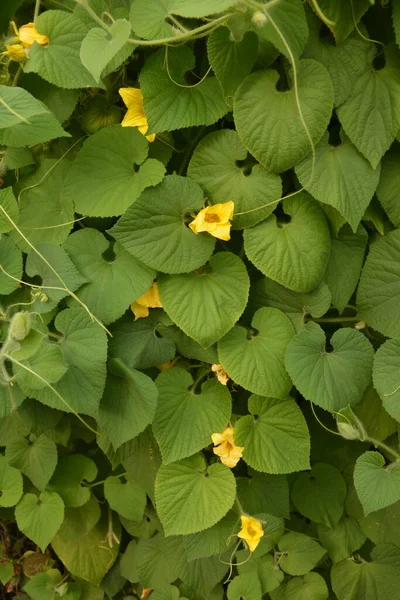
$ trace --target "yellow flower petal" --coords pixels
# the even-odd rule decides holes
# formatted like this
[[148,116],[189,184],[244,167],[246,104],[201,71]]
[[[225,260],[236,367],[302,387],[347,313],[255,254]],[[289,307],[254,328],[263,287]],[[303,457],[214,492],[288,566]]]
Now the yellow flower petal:
[[[148,122],[144,111],[143,102],[143,96],[141,90],[137,88],[120,88],[119,93],[128,110],[121,124],[123,127],[138,127],[138,130],[144,135],[148,132]],[[150,142],[154,142],[156,136],[155,134],[151,134],[145,138]]]
[[156,282],[153,282],[151,286],[140,298],[136,299],[137,303],[145,307],[152,308],[162,308],[162,304],[159,295],[158,286]]
[[13,45],[6,45],[6,51],[2,52],[2,55],[9,56],[12,60],[17,62],[21,62],[25,59],[27,55],[25,50],[22,44],[15,44]]
[[212,371],[215,372],[218,380],[221,384],[226,386],[229,379],[229,377],[225,370],[223,368],[221,364],[213,364],[211,368]]
[[18,36],[22,44],[26,48],[30,48],[36,40],[39,45],[45,45],[49,44],[49,40],[48,36],[40,34],[37,31],[34,23],[30,22],[20,27],[18,32]]
[[228,202],[206,207],[199,212],[194,220],[189,225],[189,226],[195,234],[206,232],[217,238],[228,241],[230,238],[230,231],[231,225],[230,221],[233,217],[234,207],[234,202],[228,200]]
[[147,307],[143,306],[136,301],[132,303],[131,303],[130,307],[135,317],[135,321],[139,319],[140,318],[144,318],[149,316],[149,310]]
[[177,358],[175,358],[170,360],[165,363],[158,365],[157,364],[157,368],[161,371],[164,371],[169,369],[172,368],[177,361]]
[[232,469],[240,461],[244,447],[235,446],[233,435],[233,427],[228,427],[221,433],[215,433],[211,435],[212,440],[215,446],[212,451],[218,456],[219,456],[222,463]]
[[257,519],[242,514],[241,519],[241,525],[242,527],[238,534],[238,537],[244,540],[247,544],[251,552],[254,552],[258,545],[262,536],[264,535],[264,533],[261,522]]

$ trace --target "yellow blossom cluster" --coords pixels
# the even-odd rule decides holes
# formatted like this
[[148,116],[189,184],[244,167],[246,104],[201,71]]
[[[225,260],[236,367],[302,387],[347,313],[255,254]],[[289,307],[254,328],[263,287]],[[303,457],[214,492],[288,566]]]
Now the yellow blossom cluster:
[[13,43],[5,45],[6,49],[2,54],[2,55],[10,57],[11,60],[18,62],[25,60],[30,49],[35,42],[42,46],[49,44],[49,40],[48,36],[38,33],[34,23],[30,22],[22,26],[17,30],[14,24],[13,25],[15,30],[16,36],[10,40]]

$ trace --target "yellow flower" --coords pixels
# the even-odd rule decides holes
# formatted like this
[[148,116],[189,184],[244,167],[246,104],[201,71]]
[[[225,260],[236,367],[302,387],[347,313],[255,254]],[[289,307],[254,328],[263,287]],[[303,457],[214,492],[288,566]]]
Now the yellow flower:
[[[120,88],[119,93],[128,110],[121,124],[123,127],[138,127],[139,132],[145,135],[148,130],[148,123],[147,118],[144,112],[143,103],[143,97],[140,89],[134,88]],[[154,133],[145,137],[149,142],[153,142],[156,136]]]
[[150,288],[139,298],[134,301],[131,305],[131,309],[135,316],[135,321],[140,318],[147,317],[149,314],[149,308],[153,308],[162,307],[162,305],[159,297],[158,286],[156,282],[153,282]]
[[230,239],[230,231],[231,225],[230,221],[233,217],[234,207],[234,201],[228,201],[228,202],[207,207],[201,210],[193,221],[188,225],[196,235],[201,232],[207,232],[217,238],[227,241]]
[[24,25],[19,28],[18,35],[20,41],[25,48],[31,48],[31,47],[35,41],[41,45],[45,45],[49,44],[49,38],[45,35],[39,34],[37,31],[34,23],[30,22],[30,23]]
[[9,56],[11,60],[18,62],[22,62],[26,57],[26,53],[24,47],[20,44],[14,44],[12,45],[6,45],[6,51],[2,52],[2,55]]
[[223,368],[221,364],[213,364],[211,368],[212,371],[216,373],[217,378],[220,383],[226,386],[229,379],[229,377],[225,370]]
[[175,358],[170,360],[165,363],[156,366],[160,371],[164,371],[170,369],[168,368],[172,368],[177,361],[179,359]]
[[264,535],[264,533],[261,522],[257,519],[242,514],[241,519],[241,523],[242,527],[238,534],[238,537],[245,540],[250,550],[250,552],[254,552],[258,545],[262,536]]
[[234,468],[241,458],[244,447],[235,446],[233,435],[233,427],[228,427],[221,433],[214,433],[211,437],[215,447],[213,450],[216,455],[219,456],[222,463],[230,468]]

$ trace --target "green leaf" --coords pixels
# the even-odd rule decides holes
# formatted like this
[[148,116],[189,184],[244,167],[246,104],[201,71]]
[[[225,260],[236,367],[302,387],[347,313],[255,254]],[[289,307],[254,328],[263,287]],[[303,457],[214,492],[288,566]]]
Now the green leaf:
[[168,315],[187,335],[191,337],[201,345],[207,347],[216,342],[230,330],[241,316],[247,304],[250,282],[244,263],[236,255],[226,252],[220,252],[211,257],[209,262],[204,268],[188,274],[168,275],[161,276],[158,280],[160,297],[164,309]]
[[400,422],[400,380],[399,376],[400,360],[400,340],[387,340],[377,351],[374,358],[373,373],[373,379],[374,385],[378,393],[382,400],[383,407],[396,421]]
[[318,0],[318,4],[322,12],[331,23],[327,23],[335,38],[337,44],[341,44],[349,35],[372,3],[368,0],[352,0],[352,4],[348,3],[347,0],[337,0],[333,3],[329,0]]
[[125,442],[132,439],[142,432],[152,421],[155,413],[158,393],[155,384],[148,376],[135,370],[129,368],[119,359],[112,359],[113,370],[108,376],[104,395],[100,407],[100,428],[108,435],[115,450]]
[[[369,436],[379,441],[384,440],[397,431],[398,424],[394,418],[386,411],[378,394],[371,384],[365,391],[362,401],[352,408],[354,412],[363,424]],[[386,365],[390,368],[390,360],[387,360],[388,355],[386,355]],[[374,369],[376,365],[377,354],[376,352],[374,362]],[[389,379],[386,374],[385,382]],[[383,353],[379,354],[381,358]],[[382,346],[379,350],[381,352]],[[384,396],[383,400],[386,400]]]
[[[282,0],[275,5],[267,8],[266,21],[261,30],[261,36],[273,43],[276,48],[290,60],[292,60],[292,54],[297,61],[301,55],[307,42],[309,32],[303,4],[300,0]],[[273,26],[272,19],[273,21],[276,27]],[[287,47],[287,45],[290,49],[290,53]],[[279,28],[280,35],[277,30]]]
[[65,362],[61,350],[56,344],[43,342],[39,347],[28,359],[22,361],[21,366],[17,364],[13,363],[13,370],[21,389],[27,393],[31,390],[38,390],[46,387],[46,382],[51,384],[59,381],[69,368]]
[[193,271],[205,264],[213,252],[215,244],[215,239],[207,233],[194,234],[186,224],[188,216],[195,211],[199,211],[203,206],[203,195],[200,187],[190,179],[173,175],[169,175],[154,189],[145,190],[140,197],[126,212],[109,232],[120,242],[125,249],[145,264],[159,271],[173,274]]
[[193,379],[189,372],[177,367],[162,372],[157,378],[156,383],[159,394],[156,413],[154,418],[153,427],[154,434],[160,447],[164,464],[170,463],[192,455],[211,443],[211,435],[216,432],[220,432],[226,427],[231,415],[231,397],[228,389],[220,384],[215,378],[206,381],[201,387],[201,393],[196,392],[192,389]]
[[328,288],[325,284],[321,284],[314,290],[308,293],[294,292],[268,278],[264,277],[253,284],[250,295],[249,304],[252,309],[257,310],[262,307],[271,307],[276,308],[285,313],[291,320],[297,332],[301,331],[304,327],[306,315],[310,315],[315,318],[321,317],[329,310],[331,303],[331,294]]
[[10,0],[5,4],[3,3],[0,7],[0,31],[5,34],[7,33],[11,19],[23,2],[23,0]]
[[[119,551],[119,545],[114,543],[111,548],[105,540],[108,532],[109,523],[107,518],[103,518],[90,532],[85,534],[77,540],[67,542],[59,535],[53,540],[52,545],[54,550],[67,569],[71,574],[95,585],[99,585],[104,576],[112,566],[116,559]],[[113,530],[119,540],[121,536],[121,528],[118,520],[111,517]]]
[[362,218],[374,194],[378,184],[380,175],[380,164],[374,170],[368,161],[345,136],[339,145],[330,145],[328,132],[323,137],[316,148],[315,165],[313,165],[313,157],[309,154],[296,168],[296,173],[302,186],[314,197],[320,201],[334,207],[346,220],[356,232]]
[[0,565],[0,583],[4,584],[5,585],[7,584],[14,574],[14,566],[12,562],[11,561],[9,562],[5,562],[1,564]]
[[263,274],[294,291],[301,292],[310,292],[319,284],[322,279],[328,262],[331,245],[329,227],[323,211],[318,205],[308,194],[302,193],[283,202],[283,209],[287,217],[283,220],[274,214],[258,225],[244,231],[244,246],[247,257]]
[[158,514],[167,536],[174,535],[184,535],[201,531],[214,525],[225,515],[232,506],[234,502],[236,491],[235,479],[230,469],[219,463],[215,463],[207,467],[205,460],[202,455],[196,455],[173,464],[160,466],[156,480],[156,505]]
[[239,85],[252,70],[256,61],[258,52],[258,38],[255,32],[251,31],[246,31],[240,41],[231,38],[231,33],[228,27],[220,27],[211,32],[207,42],[207,53],[210,64],[224,92],[225,99],[228,105],[232,106],[234,93]]
[[70,134],[63,129],[54,115],[49,111],[45,105],[22,88],[0,85],[0,144],[10,146],[25,146],[32,145],[44,142],[54,138],[65,137],[70,137]]
[[41,548],[42,552],[44,552],[49,543],[53,540],[62,523],[64,516],[64,503],[60,496],[54,492],[44,491],[39,497],[34,494],[29,493],[24,495],[15,510],[15,516],[18,527],[25,535]]
[[283,571],[290,575],[304,575],[313,569],[322,558],[326,552],[316,541],[304,534],[295,532],[291,532],[286,534],[279,540],[278,545],[279,551],[283,553],[279,564]]
[[329,411],[337,411],[347,406],[357,404],[361,399],[365,389],[370,382],[373,358],[373,347],[367,338],[359,331],[349,328],[343,328],[336,331],[330,339],[331,351],[327,351],[325,333],[317,323],[309,323],[306,328],[292,339],[287,348],[285,362],[286,368],[299,392],[308,400]]
[[319,540],[323,547],[326,548],[330,556],[334,563],[339,562],[349,557],[364,544],[366,537],[362,532],[356,520],[352,517],[345,516],[332,528],[322,525],[318,525],[318,534]]
[[118,514],[127,519],[134,520],[139,520],[142,518],[146,504],[146,493],[138,484],[133,481],[122,482],[120,477],[114,477],[112,476],[107,478],[104,484],[104,495],[112,510],[115,510]]
[[59,343],[65,362],[69,365],[66,374],[53,386],[64,399],[66,404],[50,390],[46,388],[36,392],[35,397],[47,405],[68,412],[77,412],[97,417],[99,405],[104,389],[106,374],[107,336],[103,329],[96,323],[92,321],[89,315],[80,307],[75,307],[59,312],[55,320],[55,327],[62,335]]
[[[128,545],[124,553],[121,558],[120,563],[120,571],[122,576],[132,583],[139,583],[139,576],[137,572],[136,563],[138,557],[137,550],[138,544],[136,540],[131,540]],[[153,541],[155,538],[153,536]]]
[[356,462],[354,472],[354,484],[359,498],[364,510],[366,516],[370,513],[386,507],[400,500],[400,465],[395,463],[385,466],[385,459],[379,452],[369,451],[361,455]]
[[227,596],[228,600],[241,600],[241,598],[246,598],[246,600],[261,600],[262,596],[261,584],[257,577],[255,577],[253,573],[243,573],[243,574],[236,576],[229,584],[227,591]]
[[74,541],[91,531],[98,522],[101,516],[101,509],[98,501],[93,497],[81,507],[66,507],[65,510],[64,520],[59,532],[59,534],[65,542]]
[[170,341],[175,343],[177,352],[182,356],[211,364],[218,363],[218,358],[216,345],[210,347],[206,349],[182,332],[177,326],[172,324],[165,326],[159,322],[157,329],[158,333]]
[[84,66],[92,75],[95,80],[99,81],[103,70],[121,49],[122,49],[129,37],[131,29],[130,23],[122,18],[114,21],[107,32],[103,28],[95,27],[90,30],[83,41],[80,50],[80,58]]
[[61,88],[73,89],[83,87],[96,86],[96,81],[83,65],[80,59],[80,48],[87,31],[85,26],[78,18],[61,10],[47,10],[35,20],[37,31],[41,34],[47,35],[49,39],[49,44],[45,46],[34,44],[30,50],[29,59],[24,67],[26,73],[34,72],[50,83]]
[[254,164],[254,160],[247,160],[247,151],[243,146],[237,133],[233,130],[223,129],[211,133],[204,137],[194,151],[188,169],[188,176],[198,183],[212,203],[224,203],[229,199],[235,203],[235,213],[244,212],[254,210],[248,214],[234,216],[232,225],[234,230],[252,226],[261,221],[270,215],[275,205],[268,206],[260,210],[256,209],[280,198],[282,190],[282,185],[279,176],[269,172],[261,165]]
[[238,491],[238,495],[245,512],[252,515],[260,513],[267,513],[279,517],[288,518],[289,514],[289,489],[287,479],[284,475],[267,475],[255,472],[251,474],[251,478],[237,478]]
[[371,553],[372,561],[362,561],[346,560],[333,566],[331,573],[332,586],[338,600],[396,600],[397,591],[400,584],[399,572],[400,560],[400,549],[390,544],[382,544],[375,547]]
[[16,505],[22,496],[23,490],[23,481],[20,471],[10,466],[5,457],[0,455],[0,507],[11,507]]
[[31,443],[26,439],[21,437],[13,439],[7,444],[5,457],[10,465],[18,469],[29,478],[32,482],[40,491],[44,491],[46,486],[54,472],[57,464],[58,457],[56,445],[53,441],[49,440],[45,435],[41,435]]
[[[262,519],[264,535],[256,552],[250,558],[247,551],[241,551],[236,553],[236,559],[239,564],[238,569],[240,576],[247,574],[260,581],[262,594],[270,593],[282,583],[284,575],[274,562],[274,558],[269,554],[265,554],[262,556],[256,556],[260,553],[263,545],[268,534],[268,518],[271,518],[270,515],[257,515]],[[274,535],[270,545],[270,550],[274,547],[283,534],[284,530],[283,522],[280,521],[279,531]],[[266,547],[262,551],[265,552]]]
[[135,322],[131,317],[120,319],[111,329],[112,337],[109,342],[109,353],[111,358],[119,358],[125,362],[128,367],[133,368],[144,369],[166,363],[175,357],[175,345],[174,341],[158,334],[158,326],[157,311],[152,311],[149,317],[140,319]]
[[345,225],[336,237],[332,237],[331,242],[331,250],[328,264],[324,276],[324,280],[332,294],[332,304],[342,313],[350,299],[358,283],[363,264],[364,256],[368,240],[367,232],[361,224],[354,234],[348,225]]
[[78,102],[79,94],[78,90],[66,90],[55,86],[49,83],[34,73],[24,74],[20,80],[23,87],[36,98],[45,104],[62,125],[71,116]]
[[192,86],[186,83],[185,75],[188,71],[192,71],[195,65],[195,59],[191,50],[186,45],[179,48],[160,49],[147,59],[139,79],[144,101],[144,110],[148,120],[149,128],[149,133],[159,133],[199,125],[211,125],[220,119],[228,110],[221,87],[216,77],[208,76]]
[[280,311],[273,308],[261,308],[254,314],[251,324],[252,329],[248,330],[240,325],[235,325],[218,343],[218,353],[221,364],[232,380],[246,389],[256,394],[278,398],[285,398],[292,385],[284,366],[284,358],[287,345],[294,335],[294,329],[289,318]]
[[378,331],[389,337],[400,337],[400,230],[394,230],[372,244],[360,278],[357,295],[357,305],[361,318],[369,325]]
[[312,12],[308,10],[307,17],[310,30],[308,41],[303,53],[303,58],[312,58],[322,63],[327,70],[331,78],[334,90],[334,107],[340,106],[347,98],[350,94],[357,80],[366,68],[370,57],[373,52],[372,46],[356,32],[352,34],[340,44],[332,44],[332,37],[328,37],[321,35],[324,25],[321,20],[314,16]]
[[62,582],[62,577],[60,572],[56,569],[51,569],[43,573],[38,573],[32,577],[24,587],[24,590],[29,593],[29,597],[33,600],[51,600],[55,597],[56,589]]
[[[317,573],[311,572],[306,574],[302,577],[295,577],[287,582],[285,586],[285,600],[327,600],[329,595],[329,591],[326,583],[323,577]],[[271,600],[275,600],[273,596]]]
[[[141,263],[124,249],[119,243],[111,245],[101,232],[90,228],[86,228],[70,235],[65,243],[64,247],[72,261],[88,283],[81,288],[77,295],[97,317],[107,324],[114,321],[123,315],[133,301],[143,295],[151,285],[155,275],[154,271]],[[109,248],[114,256],[108,256]]]
[[194,560],[199,558],[203,558],[223,553],[230,549],[233,544],[231,537],[239,527],[239,518],[234,511],[229,511],[227,515],[212,527],[198,533],[193,534],[186,537],[185,541],[188,561]]
[[[54,244],[61,244],[67,237],[73,226],[74,212],[72,201],[62,196],[62,192],[64,181],[70,168],[69,160],[44,159],[34,174],[21,180],[16,189],[18,191],[19,211],[18,225],[24,235],[34,246],[46,242]],[[17,231],[13,231],[10,236],[22,251],[27,253],[31,250],[29,245]]]
[[130,15],[130,19],[134,32],[139,36],[146,39],[154,39],[168,37],[172,37],[174,34],[172,23],[169,23],[167,19],[171,14],[191,18],[199,18],[224,11],[237,3],[237,0],[201,0],[195,3],[191,0],[153,0],[150,6],[146,0],[134,0],[131,7]]
[[177,568],[167,551],[166,541],[162,533],[158,533],[157,535],[148,540],[141,539],[137,546],[135,554],[135,560],[137,572],[137,576],[143,586],[148,586],[162,589],[172,582],[177,578]]
[[19,286],[19,281],[22,277],[23,269],[23,265],[22,254],[11,239],[1,234],[0,241],[0,263],[3,269],[0,273],[0,294],[7,295],[14,291]]
[[41,254],[41,256],[32,249],[28,256],[25,270],[30,277],[39,276],[42,281],[43,291],[47,299],[43,301],[38,297],[32,306],[32,309],[39,313],[45,313],[55,308],[59,301],[68,296],[67,287],[70,292],[75,292],[82,284],[86,282],[86,278],[82,277],[79,273],[63,248],[57,245],[48,243],[35,245],[36,250]]
[[397,200],[397,191],[400,180],[398,170],[398,166],[400,158],[400,150],[397,146],[393,146],[386,154],[382,161],[382,169],[378,187],[377,190],[377,197],[383,208],[395,227],[400,227],[400,209]]
[[24,399],[25,395],[15,383],[10,382],[6,385],[0,385],[0,418],[6,417],[12,413],[16,409],[20,406]]
[[[296,100],[294,88],[282,92],[275,89],[279,78],[278,71],[270,69],[265,71],[258,71],[248,76],[237,89],[234,99],[234,117],[237,130],[243,144],[256,158],[263,165],[269,170],[276,172],[284,171],[299,163],[310,151],[310,144],[301,120]],[[333,103],[333,89],[329,75],[324,67],[316,61],[307,59],[300,61],[297,77],[299,101],[304,119],[314,144],[319,141],[327,126],[331,115]]]
[[64,186],[64,197],[74,202],[76,211],[84,215],[100,217],[120,215],[136,200],[144,189],[158,184],[163,178],[166,168],[158,161],[154,159],[147,160],[148,150],[148,143],[144,136],[134,127],[123,127],[118,124],[105,127],[88,138],[84,143],[66,179]]
[[80,507],[87,503],[91,497],[90,488],[83,486],[83,481],[91,482],[96,478],[97,472],[97,467],[93,460],[83,455],[75,454],[60,457],[54,474],[50,482],[49,487],[52,491],[56,491],[61,497],[67,507]]
[[400,64],[398,50],[394,52],[394,48],[388,48],[385,53],[387,62],[384,68],[376,70],[371,66],[356,80],[351,93],[344,103],[338,109],[338,116],[345,132],[352,142],[367,159],[375,170],[379,162],[394,140],[400,127],[400,102],[399,98],[400,90]]
[[310,438],[305,420],[295,401],[289,398],[279,400],[252,395],[249,400],[249,410],[250,414],[240,418],[236,423],[234,431],[235,443],[240,446],[244,446],[243,459],[256,470],[274,474],[288,473],[309,468],[310,448]]
[[5,213],[9,215],[14,222],[18,222],[19,216],[19,207],[15,198],[12,187],[8,187],[0,190],[0,206],[2,207],[0,210],[0,234],[9,232],[13,230],[13,226],[10,222]]
[[323,463],[315,463],[310,472],[300,474],[294,484],[292,489],[291,498],[297,510],[304,516],[313,521],[327,526],[332,528],[336,526],[343,514],[347,489],[345,481],[337,468],[329,464]]
[[398,502],[378,511],[376,511],[365,517],[361,518],[358,522],[363,533],[375,544],[387,543],[390,544],[397,545],[400,533],[399,525],[400,523],[399,517],[400,511],[400,502]]

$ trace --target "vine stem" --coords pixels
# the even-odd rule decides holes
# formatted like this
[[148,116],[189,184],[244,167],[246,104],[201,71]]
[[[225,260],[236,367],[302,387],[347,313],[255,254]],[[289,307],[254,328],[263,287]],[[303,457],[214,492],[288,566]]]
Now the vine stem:
[[367,441],[371,443],[376,447],[380,448],[390,454],[396,458],[396,461],[400,461],[400,454],[395,451],[389,446],[383,442],[370,437],[366,437],[363,441]]
[[41,0],[36,0],[35,5],[34,11],[34,15],[33,20],[35,24],[37,19],[37,18],[39,15]]
[[355,322],[360,321],[360,320],[359,316],[356,316],[352,317],[340,317],[326,318],[322,318],[308,319],[308,322],[311,321],[318,323],[330,323],[351,322]]
[[[90,489],[99,485],[104,484],[106,480],[103,480],[84,486],[88,488]],[[123,473],[116,475],[113,476],[119,478],[126,476],[127,475],[127,471]]]
[[236,494],[235,501],[235,506],[240,516],[246,513],[244,511],[239,499],[237,495]]

